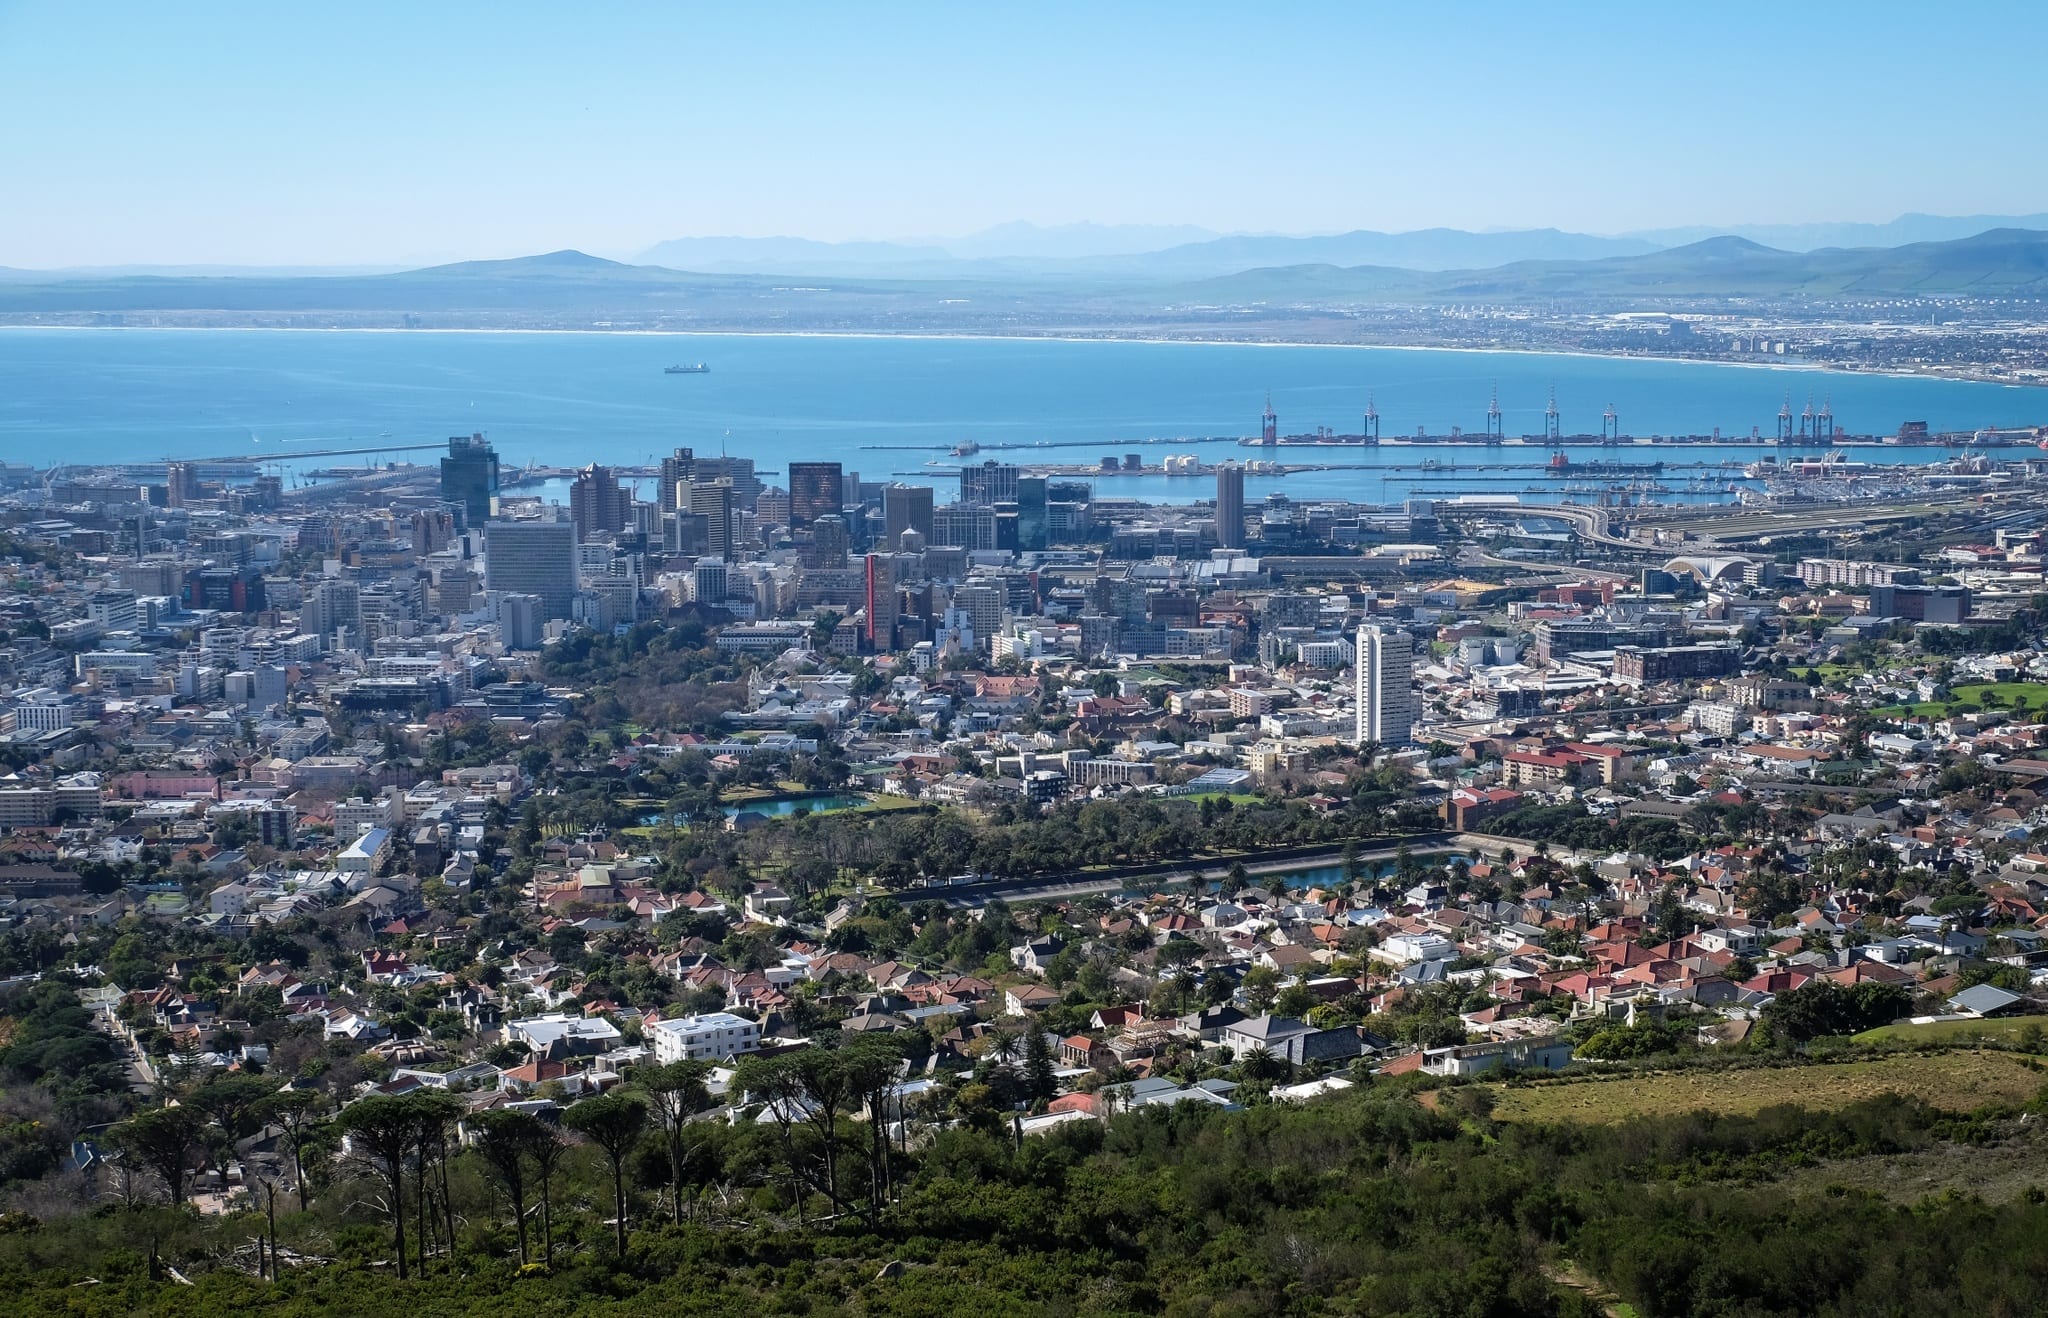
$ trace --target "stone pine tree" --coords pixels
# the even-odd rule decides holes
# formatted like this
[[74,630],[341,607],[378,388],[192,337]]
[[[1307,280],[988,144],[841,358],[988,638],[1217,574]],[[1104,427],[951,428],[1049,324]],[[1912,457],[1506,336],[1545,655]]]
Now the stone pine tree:
[[637,1097],[624,1094],[608,1094],[581,1101],[568,1108],[563,1117],[567,1125],[599,1148],[605,1157],[611,1173],[614,1195],[617,1255],[623,1259],[627,1245],[627,1212],[624,1163],[645,1129],[649,1110]]
[[195,1168],[204,1143],[206,1118],[194,1108],[179,1106],[148,1110],[112,1129],[113,1139],[126,1157],[148,1169],[162,1181],[173,1206],[183,1205],[187,1178]]
[[543,1259],[544,1266],[552,1267],[552,1189],[556,1171],[568,1148],[558,1129],[544,1122],[540,1122],[529,1149],[538,1173],[536,1183],[540,1193]]
[[543,1138],[542,1123],[529,1112],[505,1109],[483,1112],[469,1123],[475,1134],[474,1151],[510,1201],[515,1226],[521,1267],[528,1263],[527,1197],[531,1184],[527,1169],[535,1146]]
[[342,1110],[338,1121],[348,1140],[353,1154],[383,1181],[388,1197],[386,1208],[392,1222],[396,1275],[402,1282],[408,1275],[405,1229],[404,1197],[406,1163],[416,1140],[417,1118],[410,1098],[379,1095],[363,1099]]
[[710,1070],[708,1062],[681,1060],[642,1072],[639,1086],[646,1098],[651,1115],[659,1130],[669,1164],[672,1199],[671,1220],[682,1221],[683,1175],[687,1156],[686,1129],[692,1117],[710,1106],[710,1097],[706,1083]]
[[217,1127],[219,1135],[218,1164],[223,1170],[234,1158],[238,1141],[242,1138],[257,1111],[277,1086],[274,1082],[262,1076],[244,1073],[228,1073],[204,1082],[187,1097],[186,1105],[203,1114]]
[[338,1119],[356,1157],[381,1179],[388,1193],[387,1209],[392,1220],[397,1277],[407,1278],[405,1227],[405,1185],[407,1168],[454,1116],[457,1102],[451,1095],[436,1093],[397,1097],[380,1095],[363,1099],[344,1108]]
[[318,1090],[285,1089],[269,1095],[259,1109],[259,1118],[276,1122],[283,1132],[291,1154],[294,1178],[300,1211],[304,1212],[308,1206],[308,1191],[303,1165],[303,1150],[312,1129],[323,1117],[327,1109],[327,1097]]

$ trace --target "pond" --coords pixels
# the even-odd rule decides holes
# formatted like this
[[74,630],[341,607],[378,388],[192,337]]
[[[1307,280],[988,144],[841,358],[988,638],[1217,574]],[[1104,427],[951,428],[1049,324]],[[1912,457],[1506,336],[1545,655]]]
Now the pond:
[[[772,818],[788,817],[800,813],[813,813],[857,809],[870,805],[868,798],[859,794],[837,793],[755,800],[721,807],[722,815],[728,819],[744,812],[753,812]],[[653,811],[642,816],[640,822],[648,827],[666,823],[687,824],[687,819],[671,819],[662,811]]]

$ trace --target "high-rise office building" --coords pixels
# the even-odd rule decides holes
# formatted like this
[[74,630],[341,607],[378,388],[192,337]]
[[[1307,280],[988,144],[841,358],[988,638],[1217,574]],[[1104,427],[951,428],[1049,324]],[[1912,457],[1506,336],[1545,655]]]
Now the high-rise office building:
[[497,619],[502,639],[507,648],[515,650],[531,650],[540,648],[543,634],[544,607],[539,597],[530,594],[508,593],[498,597],[496,607]]
[[577,532],[571,523],[530,521],[492,521],[486,525],[486,586],[490,591],[529,594],[540,598],[543,619],[568,619],[578,585]]
[[182,508],[201,497],[201,489],[196,470],[192,465],[182,462],[172,462],[167,465],[167,507]]
[[694,459],[692,481],[697,482],[728,480],[734,488],[733,500],[737,510],[751,511],[765,487],[755,474],[754,459],[722,456],[699,456]]
[[1244,506],[1244,469],[1234,462],[1227,462],[1217,468],[1215,527],[1219,547],[1236,549],[1245,547]]
[[721,607],[729,592],[729,575],[726,560],[716,557],[704,557],[695,562],[693,576],[693,595],[695,602],[701,606]]
[[313,585],[307,592],[301,608],[299,626],[301,631],[325,640],[339,627],[358,628],[361,623],[360,588],[356,582],[336,579],[324,579]]
[[738,530],[738,510],[733,482],[729,479],[707,480],[700,479],[686,483],[677,496],[685,501],[688,512],[702,521],[704,552],[730,563],[733,559]]
[[186,574],[184,585],[185,603],[193,609],[209,609],[227,612],[261,612],[267,608],[266,587],[261,570],[254,566],[225,566],[193,569]]
[[679,487],[695,478],[695,461],[693,449],[678,446],[673,455],[661,459],[657,502],[663,513],[673,512],[681,507],[678,496]]
[[482,433],[466,436],[453,436],[448,439],[448,453],[440,462],[440,492],[443,500],[462,509],[468,528],[480,527],[496,513],[500,486],[498,456]]
[[850,537],[845,519],[836,513],[819,516],[810,526],[811,541],[807,566],[830,569],[843,567],[850,548]]
[[1369,624],[1359,627],[1356,638],[1356,740],[1361,746],[1371,742],[1389,748],[1405,746],[1413,740],[1413,726],[1419,714],[1419,699],[1413,685],[1413,642],[1409,633],[1395,628]]
[[933,493],[930,487],[890,484],[883,489],[884,544],[891,552],[898,547],[898,538],[905,529],[916,529],[930,541],[933,531]]
[[840,514],[844,503],[844,484],[841,463],[822,462],[792,462],[788,464],[789,508],[788,523],[793,530],[810,526],[821,516]]
[[449,509],[421,509],[411,515],[411,545],[416,556],[424,556],[437,553],[449,547],[454,541],[456,530],[455,514]]
[[593,464],[583,470],[571,487],[571,518],[578,541],[591,540],[601,533],[619,534],[627,528],[631,501],[630,492],[619,484],[610,468]]
[[935,510],[928,542],[934,545],[964,548],[970,551],[983,551],[997,548],[997,514],[993,507],[983,505],[953,504],[942,506]]
[[970,621],[974,646],[985,653],[991,648],[995,635],[1001,630],[1008,594],[1002,586],[979,581],[969,581],[953,591],[952,606],[963,613]]
[[985,505],[1016,502],[1018,495],[1019,469],[1015,465],[1002,463],[991,459],[981,464],[963,468],[960,473],[961,487],[960,502],[964,504]]
[[1018,547],[1025,551],[1045,550],[1049,544],[1048,503],[1048,482],[1043,476],[1020,476],[1016,483]]
[[866,613],[866,638],[870,650],[878,653],[891,649],[899,610],[893,556],[881,554],[870,554],[865,557],[864,598]]

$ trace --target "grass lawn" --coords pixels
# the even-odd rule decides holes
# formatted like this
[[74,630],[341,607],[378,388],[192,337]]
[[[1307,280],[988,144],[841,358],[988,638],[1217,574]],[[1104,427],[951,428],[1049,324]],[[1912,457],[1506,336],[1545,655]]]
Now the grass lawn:
[[1854,1036],[1857,1042],[1915,1042],[1938,1041],[1946,1043],[1981,1041],[1997,1046],[2009,1045],[2030,1029],[2036,1036],[2048,1032],[2048,1017],[2035,1016],[1982,1020],[1943,1021],[1920,1025],[1901,1023],[1878,1028]]
[[1953,687],[1951,700],[1884,707],[1876,712],[1894,716],[1944,717],[1964,705],[2015,710],[2048,710],[2048,684],[2033,682],[2009,682],[2005,683],[1977,683]]
[[868,812],[917,811],[927,809],[927,803],[917,799],[889,794],[876,793],[869,796],[867,804],[856,809]]
[[1508,1122],[1609,1124],[1638,1116],[1670,1116],[1701,1110],[1730,1115],[1749,1115],[1769,1107],[1792,1103],[1813,1108],[1837,1108],[1887,1092],[1911,1095],[1939,1107],[1964,1113],[1991,1102],[2020,1102],[2033,1098],[2048,1081],[2048,1075],[2010,1054],[1991,1051],[1901,1055],[1858,1062],[1721,1071],[1651,1073],[1567,1080],[1516,1087],[1496,1086],[1495,1118]]
[[2037,682],[2009,682],[1993,684],[1970,684],[1953,688],[1956,699],[1987,707],[2048,709],[2048,684]]

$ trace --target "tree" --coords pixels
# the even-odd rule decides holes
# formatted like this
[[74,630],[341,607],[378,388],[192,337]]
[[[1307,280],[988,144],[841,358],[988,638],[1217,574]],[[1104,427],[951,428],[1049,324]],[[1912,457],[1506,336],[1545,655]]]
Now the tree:
[[348,1136],[358,1158],[384,1181],[389,1197],[387,1208],[392,1220],[397,1277],[402,1280],[407,1277],[404,1211],[404,1186],[406,1165],[421,1141],[423,1128],[452,1119],[456,1100],[445,1094],[418,1094],[399,1097],[379,1095],[357,1101],[343,1109],[338,1121]]
[[567,1109],[564,1119],[571,1128],[598,1146],[605,1156],[611,1171],[614,1192],[617,1254],[621,1259],[625,1256],[627,1240],[626,1200],[623,1164],[648,1123],[648,1109],[637,1097],[621,1094],[607,1094],[581,1101]]
[[327,1097],[319,1090],[288,1089],[269,1094],[261,1104],[260,1114],[263,1119],[274,1120],[283,1131],[291,1152],[295,1184],[301,1213],[308,1207],[308,1196],[303,1167],[303,1151],[307,1136],[327,1110]]
[[1261,965],[1251,966],[1244,974],[1241,983],[1246,1003],[1254,1014],[1263,1014],[1272,1006],[1278,991],[1278,976],[1271,968]]
[[1058,1094],[1058,1086],[1053,1055],[1044,1030],[1033,1028],[1028,1032],[1025,1045],[1024,1088],[1027,1096],[1036,1101],[1049,1101]]
[[[430,1203],[438,1197],[442,1221],[452,1259],[455,1238],[453,1208],[446,1175],[449,1130],[459,1114],[461,1105],[452,1095],[436,1092],[414,1095],[413,1103],[416,1180],[417,1191],[416,1200],[419,1228],[417,1246],[420,1274],[425,1276],[432,1221],[429,1211]],[[439,1172],[438,1187],[432,1174],[435,1170]]]
[[538,1173],[537,1183],[541,1199],[543,1264],[552,1267],[552,1191],[555,1172],[568,1147],[557,1128],[540,1121],[529,1151],[535,1162]]
[[510,1200],[516,1230],[521,1267],[529,1262],[526,1202],[528,1188],[527,1163],[534,1147],[542,1137],[542,1122],[529,1112],[513,1109],[498,1109],[484,1112],[469,1123],[475,1134],[474,1150]]
[[188,1097],[188,1104],[205,1115],[219,1127],[226,1146],[226,1156],[232,1158],[236,1142],[242,1137],[246,1125],[277,1086],[263,1076],[243,1073],[227,1073],[208,1080]]
[[113,1129],[114,1140],[126,1155],[145,1166],[163,1182],[173,1207],[183,1204],[187,1174],[193,1171],[203,1144],[205,1116],[193,1107],[177,1106],[146,1111]]
[[711,1105],[706,1082],[710,1069],[708,1062],[681,1060],[643,1072],[640,1085],[661,1135],[669,1160],[673,1199],[672,1220],[681,1222],[683,1173],[686,1157],[684,1134],[690,1118]]
[[1889,1024],[1910,1011],[1911,994],[1901,985],[1870,981],[1846,989],[1828,980],[1818,979],[1777,996],[1762,1012],[1759,1019],[1760,1034],[1769,1041],[1796,1045],[1821,1037],[1855,1033]]
[[790,1056],[785,1054],[773,1057],[749,1056],[739,1062],[730,1085],[731,1092],[765,1105],[767,1114],[777,1130],[782,1145],[790,1195],[801,1225],[805,1224],[803,1183],[807,1178],[794,1143],[794,1131],[798,1106],[804,1098],[804,1084],[791,1064]]
[[[884,1202],[893,1191],[894,1178],[889,1131],[896,1084],[903,1071],[904,1053],[897,1039],[872,1035],[859,1038],[839,1050],[838,1064],[848,1090],[867,1110],[870,1193],[867,1217],[874,1223]],[[901,1117],[900,1109],[893,1114]]]

